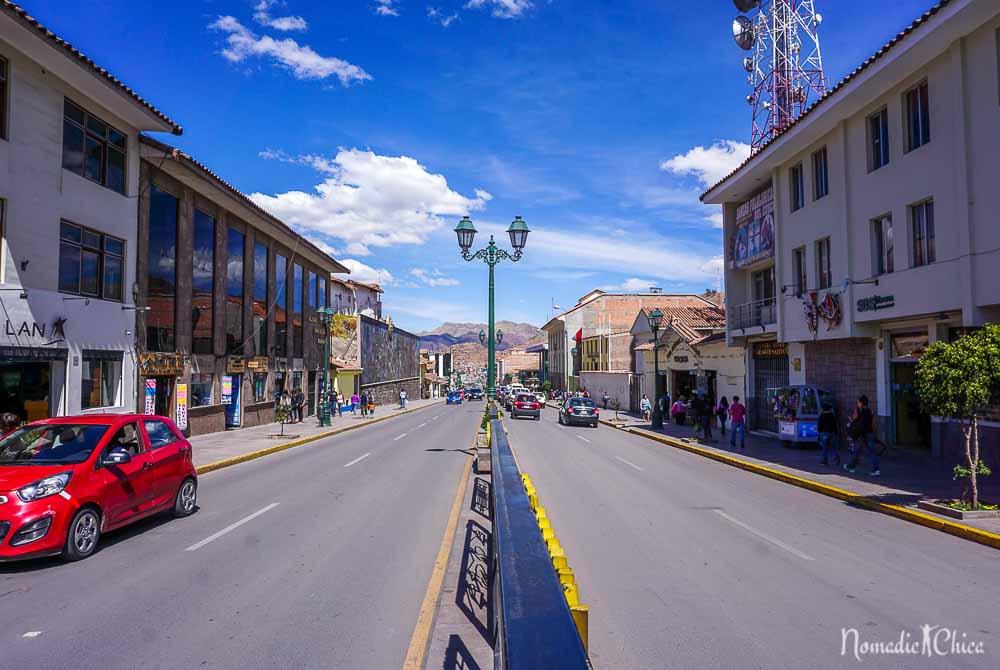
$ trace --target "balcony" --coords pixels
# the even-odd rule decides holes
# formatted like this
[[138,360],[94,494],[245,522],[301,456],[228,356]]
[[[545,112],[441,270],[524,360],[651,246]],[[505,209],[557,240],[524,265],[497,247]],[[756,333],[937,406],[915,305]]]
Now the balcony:
[[758,327],[764,330],[766,326],[775,324],[777,320],[776,298],[772,297],[730,307],[727,314],[727,322],[729,331]]

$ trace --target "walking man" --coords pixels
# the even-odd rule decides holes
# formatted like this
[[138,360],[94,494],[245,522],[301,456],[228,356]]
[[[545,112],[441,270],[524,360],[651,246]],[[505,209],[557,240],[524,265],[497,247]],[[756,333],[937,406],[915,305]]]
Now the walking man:
[[705,440],[714,442],[716,441],[712,433],[712,425],[714,418],[714,408],[708,398],[704,397],[703,399],[701,421],[702,419],[702,432]]
[[405,389],[401,388],[399,394],[400,409],[406,409],[407,395]]
[[871,460],[871,476],[880,476],[879,457],[874,447],[875,429],[875,417],[869,406],[869,400],[865,394],[858,399],[857,406],[851,418],[849,433],[855,443],[854,454],[850,463],[844,465],[844,469],[849,472],[854,473],[859,459],[863,450],[867,451]]
[[822,409],[818,421],[818,440],[822,453],[821,465],[827,466],[836,459],[836,463],[840,463],[840,459],[836,449],[835,443],[837,428],[836,419],[831,406],[828,402],[823,402]]
[[606,411],[608,409],[608,405],[610,400],[610,398],[607,392],[605,391],[602,397],[603,407]]
[[640,402],[640,409],[644,420],[649,422],[651,411],[651,404],[645,393],[644,393]]
[[740,397],[734,395],[728,411],[731,425],[731,433],[730,442],[732,447],[735,448],[736,444],[737,435],[739,435],[740,449],[745,449],[745,430],[746,408],[740,401]]

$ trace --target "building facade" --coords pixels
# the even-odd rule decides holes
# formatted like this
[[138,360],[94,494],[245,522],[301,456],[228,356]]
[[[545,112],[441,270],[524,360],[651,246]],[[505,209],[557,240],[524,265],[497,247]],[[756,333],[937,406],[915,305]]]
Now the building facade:
[[137,248],[135,199],[140,195],[139,131],[182,133],[180,127],[112,76],[11,3],[0,4],[0,308],[0,412],[13,412],[25,420],[92,412],[127,412],[135,409],[136,360],[133,292]]
[[[816,384],[835,394],[840,413],[848,413],[861,394],[869,396],[885,441],[930,450],[951,462],[959,445],[955,426],[923,414],[913,386],[915,364],[930,342],[957,337],[968,329],[1000,321],[1000,228],[996,222],[1000,193],[995,187],[995,163],[1000,141],[1000,5],[991,0],[953,0],[938,5],[841,82],[822,101],[701,198],[707,203],[724,205],[728,336],[730,344],[745,349],[751,417],[756,428],[775,429],[767,389],[788,384]],[[980,431],[990,467],[1000,466],[1000,422],[987,422]]]
[[421,398],[421,376],[419,347],[420,337],[394,326],[390,320],[382,321],[360,314],[359,319],[361,362],[361,390],[373,395],[377,404],[397,403],[400,390],[405,390],[409,399]]

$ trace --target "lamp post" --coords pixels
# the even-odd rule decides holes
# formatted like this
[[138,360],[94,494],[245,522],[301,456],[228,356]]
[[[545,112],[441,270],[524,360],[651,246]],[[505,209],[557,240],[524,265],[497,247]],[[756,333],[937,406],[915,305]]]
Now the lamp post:
[[320,399],[319,410],[320,426],[331,426],[331,418],[328,405],[326,398],[330,391],[329,387],[330,383],[329,375],[330,359],[330,325],[332,317],[335,312],[331,307],[321,307],[316,310],[324,330],[323,380],[322,387],[323,390]]
[[663,418],[660,407],[659,380],[658,349],[658,333],[660,321],[663,317],[663,313],[658,307],[647,314],[648,322],[653,334],[654,373],[653,406],[651,425],[654,428],[658,429],[663,427]]
[[488,332],[484,336],[488,343],[487,380],[487,396],[491,401],[495,399],[496,380],[495,357],[495,340],[499,333],[495,333],[494,300],[494,268],[502,260],[518,261],[522,256],[529,230],[526,224],[520,216],[516,217],[507,230],[514,252],[511,253],[497,246],[492,235],[486,248],[470,253],[471,248],[477,231],[469,217],[465,215],[455,229],[463,259],[467,261],[483,260],[489,268],[489,291]]

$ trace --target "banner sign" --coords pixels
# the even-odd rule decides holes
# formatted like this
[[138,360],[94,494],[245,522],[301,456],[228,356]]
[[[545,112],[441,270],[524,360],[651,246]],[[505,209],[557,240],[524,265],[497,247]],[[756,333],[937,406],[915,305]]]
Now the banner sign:
[[188,426],[188,398],[187,391],[188,387],[186,383],[178,383],[176,386],[176,402],[175,421],[178,428],[182,430],[186,430]]
[[268,372],[268,357],[255,357],[246,361],[246,368],[256,372]]
[[787,345],[784,343],[772,341],[754,343],[753,348],[753,354],[754,358],[785,358],[788,354]]
[[875,311],[894,307],[894,296],[885,296],[875,295],[868,298],[864,298],[857,300],[856,306],[858,312]]
[[246,367],[246,361],[243,356],[231,355],[227,357],[227,362],[226,371],[231,374],[240,374],[244,372]]
[[149,415],[155,414],[156,379],[145,379],[145,397],[144,414]]
[[736,217],[736,231],[732,239],[731,260],[734,267],[741,268],[774,256],[775,230],[773,204],[773,187],[769,186],[738,207]]
[[222,404],[226,405],[232,403],[232,377],[228,375],[222,377],[221,405]]

